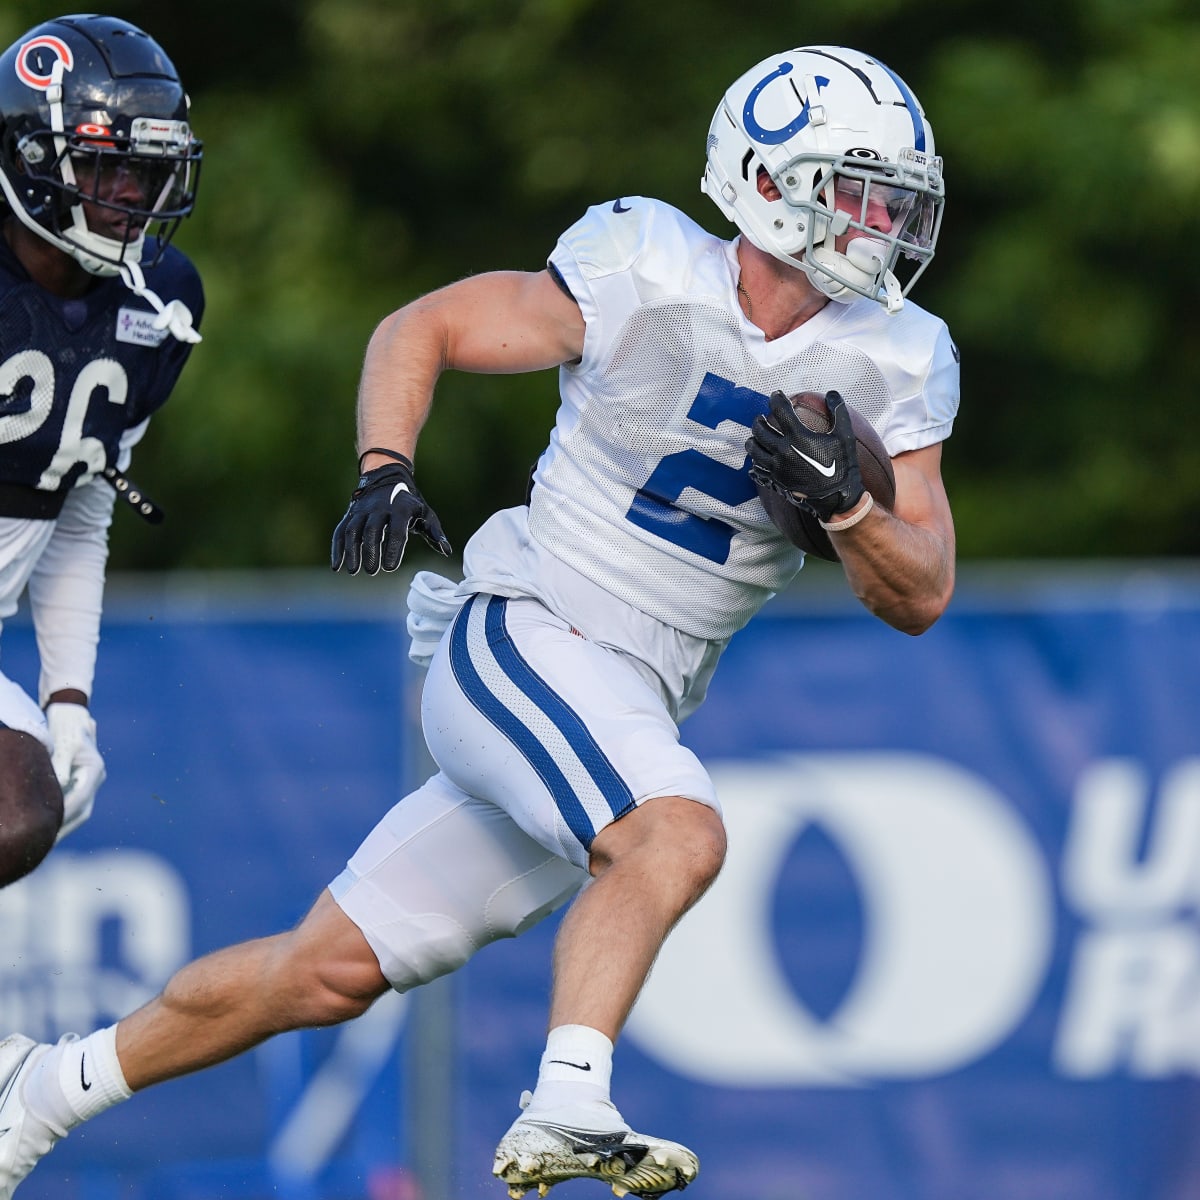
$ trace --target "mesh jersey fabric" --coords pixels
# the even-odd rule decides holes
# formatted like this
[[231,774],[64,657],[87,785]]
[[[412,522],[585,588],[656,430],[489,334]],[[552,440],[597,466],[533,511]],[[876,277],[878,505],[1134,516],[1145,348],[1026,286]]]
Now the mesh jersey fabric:
[[766,411],[770,391],[837,390],[874,425],[892,455],[940,442],[949,436],[958,407],[958,358],[945,323],[910,302],[894,317],[869,300],[830,304],[803,325],[773,342],[743,317],[737,298],[737,242],[716,238],[666,203],[638,197],[593,207],[561,237],[549,260],[577,300],[586,321],[585,353],[560,371],[561,403],[549,443],[536,468],[529,506],[529,532],[539,544],[630,606],[696,638],[725,641],[798,572],[804,558],[771,523],[750,479],[744,445],[755,415]]

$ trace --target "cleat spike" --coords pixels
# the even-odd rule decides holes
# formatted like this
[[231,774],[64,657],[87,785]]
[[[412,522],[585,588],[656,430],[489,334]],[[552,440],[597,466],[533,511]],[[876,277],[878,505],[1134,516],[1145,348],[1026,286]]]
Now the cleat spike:
[[496,1148],[494,1173],[508,1183],[511,1200],[543,1200],[555,1184],[577,1179],[591,1179],[608,1184],[616,1200],[660,1200],[670,1192],[683,1189],[698,1173],[697,1157],[684,1146],[633,1132],[622,1123],[613,1128],[610,1109],[593,1111],[586,1106],[561,1113],[524,1109]]

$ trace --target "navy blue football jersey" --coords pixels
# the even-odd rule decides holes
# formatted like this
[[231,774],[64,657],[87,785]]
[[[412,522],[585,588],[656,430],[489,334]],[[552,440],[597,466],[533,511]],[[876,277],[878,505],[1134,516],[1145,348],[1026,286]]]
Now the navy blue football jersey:
[[[52,503],[76,484],[117,464],[121,435],[146,419],[167,400],[192,347],[151,325],[156,311],[127,288],[120,278],[103,278],[82,298],[65,300],[49,293],[33,282],[4,240],[0,237],[0,498],[33,488]],[[199,326],[204,300],[199,274],[183,253],[169,246],[159,265],[145,270],[146,285],[165,302],[181,299]],[[152,259],[155,248],[148,238],[145,258]],[[7,515],[34,515],[25,511]]]

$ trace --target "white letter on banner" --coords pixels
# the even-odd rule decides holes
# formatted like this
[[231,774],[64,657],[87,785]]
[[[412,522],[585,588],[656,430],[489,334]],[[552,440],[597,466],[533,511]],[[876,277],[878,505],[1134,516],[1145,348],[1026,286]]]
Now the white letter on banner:
[[[58,850],[37,871],[0,892],[0,952],[11,967],[0,976],[0,1028],[19,1029],[41,1040],[52,1040],[67,1030],[91,1029],[120,1017],[147,1002],[190,955],[190,910],[185,882],[174,866],[155,855],[135,850],[117,850],[81,855]],[[111,931],[113,962],[102,961],[102,932]]]
[[1200,884],[1200,760],[1190,758],[1177,765],[1162,781],[1159,808],[1143,860],[1139,861],[1138,849],[1149,809],[1150,782],[1144,768],[1131,760],[1108,760],[1092,766],[1078,784],[1063,865],[1063,897],[1083,915],[1094,920],[1128,919],[1140,915],[1169,916],[1198,898]]
[[1127,1067],[1132,1076],[1151,1079],[1198,1071],[1200,1060],[1200,950],[1194,926],[1181,922],[1166,927],[1095,931],[1080,938],[1053,1057],[1060,1073],[1077,1078],[1097,1078]]
[[1123,1071],[1144,1079],[1200,1073],[1200,934],[1188,913],[1194,908],[1200,888],[1200,759],[1186,759],[1164,775],[1156,807],[1151,805],[1151,780],[1145,767],[1130,760],[1108,760],[1091,766],[1078,785],[1063,863],[1063,896],[1093,928],[1080,935],[1071,970],[1053,1057],[1060,1073],[1077,1078],[1094,1078]]
[[[876,753],[793,756],[763,763],[720,764],[711,771],[726,814],[730,848],[725,868],[709,893],[669,937],[628,1025],[639,1048],[680,1075],[721,1086],[855,1086],[881,1078],[923,1078],[965,1066],[997,1046],[1021,1020],[1042,982],[1052,946],[1054,907],[1046,866],[1035,842],[1009,804],[977,775],[930,756]],[[772,899],[787,852],[809,823],[819,824],[845,855],[862,890],[865,924],[861,962],[845,1001],[826,1023],[816,1021],[784,977],[771,927]]]

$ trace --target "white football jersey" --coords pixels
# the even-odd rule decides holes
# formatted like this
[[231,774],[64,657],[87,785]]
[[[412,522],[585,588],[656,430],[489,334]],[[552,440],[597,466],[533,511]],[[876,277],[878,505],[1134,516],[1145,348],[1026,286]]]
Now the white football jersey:
[[649,616],[697,638],[724,641],[798,572],[804,558],[771,523],[751,481],[745,445],[755,415],[767,411],[770,392],[837,391],[874,426],[891,455],[941,442],[949,435],[958,405],[958,358],[944,322],[908,301],[899,315],[888,316],[876,302],[831,303],[803,325],[773,342],[744,317],[737,299],[737,243],[710,235],[672,206],[641,197],[593,207],[562,236],[550,259],[581,307],[587,325],[583,357],[560,371],[561,403],[548,447],[537,465],[528,516],[528,530],[540,545],[609,592]]

